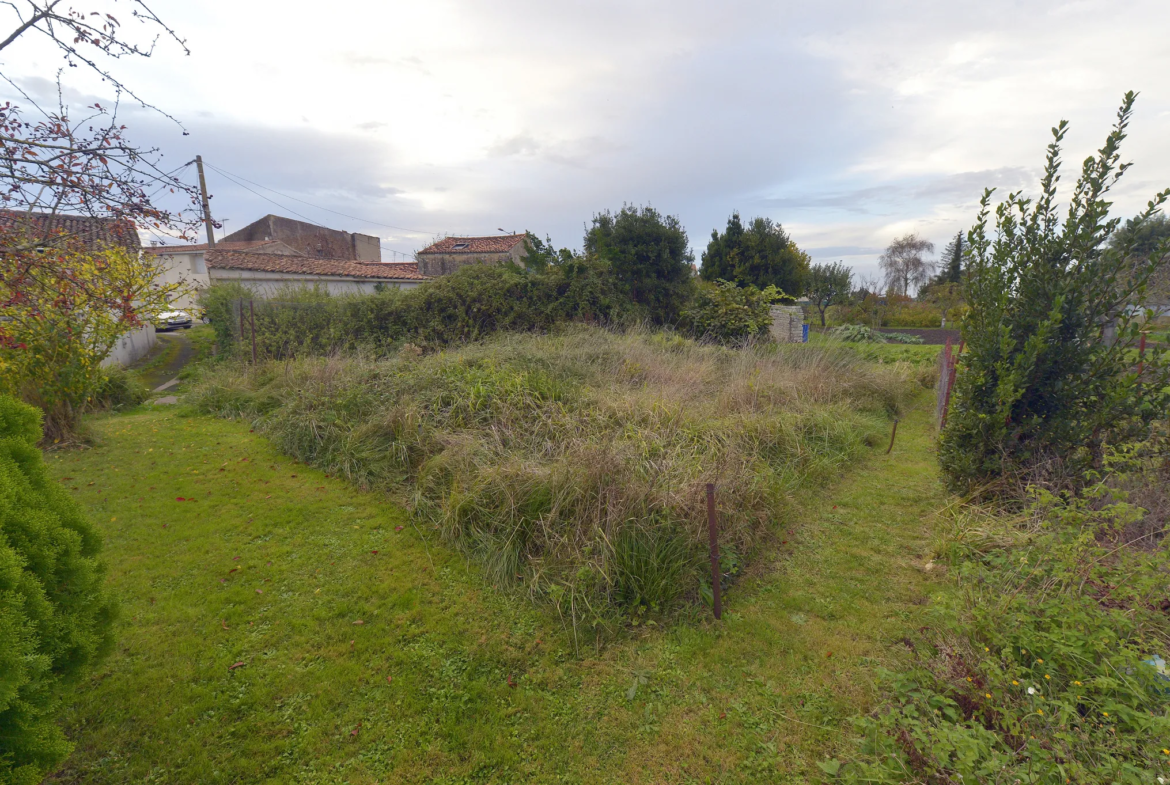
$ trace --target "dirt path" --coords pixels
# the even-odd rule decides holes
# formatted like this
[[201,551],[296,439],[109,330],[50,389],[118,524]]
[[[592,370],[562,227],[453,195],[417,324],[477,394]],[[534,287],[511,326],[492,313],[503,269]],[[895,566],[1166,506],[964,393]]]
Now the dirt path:
[[195,355],[195,350],[189,338],[181,331],[158,334],[156,349],[129,369],[138,371],[144,384],[153,390],[177,377],[179,373]]

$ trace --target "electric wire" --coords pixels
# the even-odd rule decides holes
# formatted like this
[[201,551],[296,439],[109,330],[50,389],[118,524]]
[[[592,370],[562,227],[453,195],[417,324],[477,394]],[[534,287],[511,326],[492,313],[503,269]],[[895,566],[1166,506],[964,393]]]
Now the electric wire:
[[[231,182],[261,198],[303,219],[307,222],[320,228],[329,229],[329,228],[294,210],[252,189],[235,179],[238,175],[234,176],[227,173],[221,169],[210,164],[205,159],[204,164],[226,178]],[[258,184],[252,183],[258,187],[264,188],[287,198],[317,207],[316,205],[286,195]],[[411,259],[410,255],[395,250],[387,247],[379,243],[380,248],[389,251],[393,254],[400,255],[406,258]],[[351,216],[345,216],[361,221],[362,219]],[[322,208],[317,208],[332,212],[338,212]],[[239,180],[245,180],[241,176]],[[346,215],[342,213],[337,213],[340,215]],[[245,182],[252,182],[249,179]]]
[[283,197],[306,205],[311,207],[355,220],[374,225],[422,235],[433,235],[437,233],[386,224],[334,210],[289,195],[247,179],[237,174],[230,173],[204,160],[204,164],[222,175],[236,178]]

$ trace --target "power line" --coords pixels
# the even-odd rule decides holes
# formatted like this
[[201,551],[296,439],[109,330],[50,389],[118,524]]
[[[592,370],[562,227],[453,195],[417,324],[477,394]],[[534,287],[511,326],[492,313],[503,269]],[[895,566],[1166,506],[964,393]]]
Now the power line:
[[366,223],[387,228],[418,234],[427,235],[436,233],[426,231],[385,224],[333,210],[283,193],[271,188],[252,181],[239,175],[232,174],[204,160],[206,165],[223,175],[237,178],[288,199],[325,211]]
[[[205,165],[214,170],[238,186],[271,203],[282,209],[287,211],[303,219],[307,222],[320,228],[330,229],[302,214],[262,194],[257,192],[235,179],[236,178],[253,184],[289,199],[307,204],[314,207],[358,220],[365,220],[334,211],[327,208],[321,208],[316,205],[295,198],[245,179],[237,175],[231,175],[223,170],[205,161]],[[380,248],[393,254],[404,257],[406,259],[413,261],[413,256],[411,255],[388,247],[379,242]],[[376,225],[385,226],[382,223]],[[403,230],[406,231],[415,231],[413,230]]]

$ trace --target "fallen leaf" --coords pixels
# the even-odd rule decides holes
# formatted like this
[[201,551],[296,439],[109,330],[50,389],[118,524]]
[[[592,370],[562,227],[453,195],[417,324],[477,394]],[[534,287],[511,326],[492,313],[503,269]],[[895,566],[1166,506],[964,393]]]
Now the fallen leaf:
[[396,533],[398,531],[400,531],[403,529],[403,526],[396,526],[395,529]]
[[392,676],[387,676],[387,684],[392,683]]
[[263,590],[258,588],[257,590],[256,588],[256,593],[261,594],[263,593]]
[[373,550],[372,549],[371,554],[376,555],[378,554],[378,550]]
[[830,651],[825,654],[825,658],[827,659],[832,657],[833,653]]
[[233,664],[233,665],[229,666],[229,671],[245,665],[244,661],[240,661]]
[[719,719],[726,719],[726,712],[724,711],[719,715]]
[[350,732],[350,737],[356,737],[362,725],[360,721],[357,726]]
[[231,568],[233,569],[229,570],[229,575],[239,570],[239,568]]
[[233,557],[233,561],[237,561],[242,557],[238,556],[234,556],[236,557]]
[[221,620],[221,625],[224,630],[228,630],[229,629],[227,624],[225,620]]
[[509,674],[507,678],[507,683],[510,688],[516,688],[516,683],[515,683],[511,674]]
[[364,625],[365,621],[360,619],[353,622],[353,625],[358,626]]
[[182,502],[186,501],[186,498],[184,497],[176,497],[176,501],[178,502]]

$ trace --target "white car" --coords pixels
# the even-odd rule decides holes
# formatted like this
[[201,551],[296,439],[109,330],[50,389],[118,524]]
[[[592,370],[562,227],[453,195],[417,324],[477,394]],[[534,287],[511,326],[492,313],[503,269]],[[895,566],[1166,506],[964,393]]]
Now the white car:
[[178,329],[189,329],[192,325],[192,317],[188,312],[180,310],[161,312],[156,321],[156,331],[163,332]]

